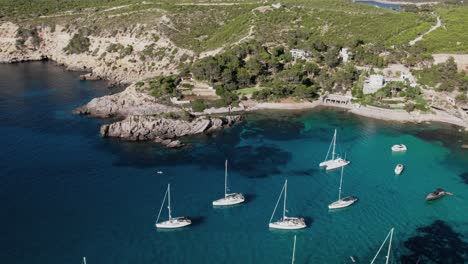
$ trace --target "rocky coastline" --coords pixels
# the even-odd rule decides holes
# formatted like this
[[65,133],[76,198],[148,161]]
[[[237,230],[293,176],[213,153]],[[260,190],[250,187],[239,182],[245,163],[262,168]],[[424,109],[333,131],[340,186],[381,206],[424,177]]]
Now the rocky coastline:
[[[318,107],[332,107],[345,109],[350,113],[367,117],[390,121],[422,123],[420,122],[439,122],[453,124],[468,129],[468,122],[444,112],[434,110],[433,114],[419,112],[411,113],[401,110],[393,110],[353,104],[342,105],[325,103],[320,100],[312,102],[300,102],[260,103],[253,101],[244,102],[238,107],[230,108],[208,109],[202,113],[188,113],[187,109],[177,106],[172,106],[161,103],[154,97],[141,90],[135,85],[131,85],[122,92],[93,99],[88,103],[74,110],[74,114],[88,115],[101,118],[116,117],[122,118],[123,120],[102,126],[100,132],[103,137],[111,137],[134,141],[153,141],[171,147],[178,147],[183,146],[177,138],[202,133],[207,133],[229,127],[241,121],[240,116],[231,116],[231,113],[239,113],[269,109],[290,110],[297,110],[312,109]],[[209,117],[214,116],[228,116],[222,117]]]
[[153,115],[170,112],[178,112],[182,110],[179,108],[159,103],[155,97],[151,96],[144,92],[139,91],[135,85],[131,85],[122,92],[93,99],[87,104],[77,108],[73,111],[75,114],[86,115],[103,118],[114,117],[123,117],[139,115]]
[[175,148],[185,146],[177,139],[186,136],[204,133],[209,133],[230,127],[241,121],[241,115],[231,115],[215,117],[206,115],[194,115],[179,107],[171,106],[160,103],[156,98],[147,94],[146,92],[138,90],[137,85],[131,85],[122,92],[93,99],[88,103],[75,109],[73,112],[80,115],[87,115],[100,118],[118,117],[123,119],[113,123],[102,125],[100,129],[100,133],[102,137],[109,137],[118,138],[131,141],[151,141],[162,144],[171,148]]
[[[87,51],[79,54],[66,52],[66,48],[77,31],[58,24],[52,27],[46,25],[34,27],[40,43],[34,43],[31,38],[26,39],[22,45],[18,45],[18,30],[25,26],[9,22],[0,23],[0,63],[11,63],[31,61],[51,60],[71,71],[86,71],[90,73],[82,75],[81,79],[92,80],[99,79],[108,80],[115,84],[130,84],[139,80],[165,74],[178,73],[178,65],[182,59],[194,56],[192,51],[178,47],[168,39],[161,35],[156,43],[151,36],[159,33],[151,30],[145,35],[137,35],[138,30],[115,34],[104,33],[97,35],[88,36],[90,44]],[[157,58],[151,58],[151,60],[141,60],[138,54],[150,46],[155,50],[165,51]],[[132,51],[123,55],[122,50],[111,49],[116,46],[127,48]]]
[[156,116],[130,116],[120,121],[101,126],[100,133],[102,137],[112,137],[132,141],[153,141],[164,145],[171,148],[184,146],[177,138],[186,136],[217,131],[230,127],[241,121],[241,115],[232,115],[223,117],[208,117],[206,116],[198,117],[192,120],[186,120],[163,118]]

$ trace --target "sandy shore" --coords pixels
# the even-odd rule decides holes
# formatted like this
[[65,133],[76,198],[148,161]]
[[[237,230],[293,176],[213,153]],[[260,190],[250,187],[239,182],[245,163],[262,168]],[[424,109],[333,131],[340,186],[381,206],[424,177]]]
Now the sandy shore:
[[346,109],[350,113],[366,117],[389,121],[408,122],[420,123],[425,122],[436,122],[452,124],[465,128],[465,131],[468,131],[468,122],[442,111],[435,110],[431,113],[425,113],[416,111],[409,113],[404,110],[399,110],[387,109],[370,106],[362,106],[354,104],[350,105],[331,104],[323,103],[320,101],[316,101],[312,102],[288,103],[259,103],[246,108],[247,111],[251,111],[267,109],[290,110],[299,110],[312,109],[320,106]]

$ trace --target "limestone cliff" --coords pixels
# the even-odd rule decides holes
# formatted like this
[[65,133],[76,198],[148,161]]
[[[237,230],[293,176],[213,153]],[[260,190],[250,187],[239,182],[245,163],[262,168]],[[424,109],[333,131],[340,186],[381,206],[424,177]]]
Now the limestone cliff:
[[[139,35],[137,26],[133,31],[119,32],[114,34],[104,33],[89,34],[85,37],[89,39],[89,46],[85,52],[76,54],[67,52],[64,50],[78,30],[60,25],[48,26],[17,25],[10,22],[0,23],[0,63],[18,62],[25,61],[49,59],[64,65],[71,70],[79,70],[92,71],[87,77],[93,79],[108,79],[120,83],[131,83],[146,78],[166,74],[176,73],[178,64],[193,56],[192,51],[176,47],[169,39],[157,36],[158,32],[148,32]],[[28,36],[21,38],[18,33],[23,27],[35,32],[35,38]]]

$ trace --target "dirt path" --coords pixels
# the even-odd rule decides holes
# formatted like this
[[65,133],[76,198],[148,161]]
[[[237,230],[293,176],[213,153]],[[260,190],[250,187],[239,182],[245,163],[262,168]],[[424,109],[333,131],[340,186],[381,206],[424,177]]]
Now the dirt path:
[[440,18],[441,17],[437,16],[437,21],[436,25],[432,26],[428,31],[419,36],[413,40],[409,42],[410,47],[411,46],[415,44],[421,40],[422,40],[424,36],[430,33],[438,28],[442,25],[441,22]]

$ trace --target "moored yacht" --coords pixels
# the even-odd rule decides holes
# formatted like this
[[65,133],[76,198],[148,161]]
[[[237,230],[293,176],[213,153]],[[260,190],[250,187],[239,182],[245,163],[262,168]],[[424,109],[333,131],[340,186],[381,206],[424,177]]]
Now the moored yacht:
[[407,149],[406,145],[402,144],[396,144],[398,145],[393,145],[391,148],[392,151],[395,152],[403,152],[407,151]]
[[[283,229],[287,230],[300,229],[307,227],[304,218],[294,217],[290,217],[286,216],[287,186],[287,180],[285,180],[285,182],[277,202],[269,222],[269,227],[275,229]],[[282,218],[274,222],[272,222],[274,216],[282,196],[283,196],[283,213]]]
[[[191,224],[191,220],[189,218],[185,217],[172,217],[171,206],[170,185],[169,183],[159,211],[157,219],[155,225],[157,228],[166,229],[172,229],[179,228],[187,226]],[[167,196],[168,204],[168,220],[160,222],[159,221],[160,216],[165,202]]]
[[[322,162],[318,165],[321,167],[325,167],[326,170],[331,170],[346,166],[351,162],[347,160],[340,157],[336,154],[336,148],[337,130],[335,129],[334,135],[331,143],[326,156],[325,161]],[[329,161],[328,159],[330,152],[331,149],[332,151],[331,159]]]
[[338,200],[328,205],[328,208],[331,209],[338,209],[347,207],[353,204],[358,200],[357,198],[353,196],[349,196],[342,198],[341,197],[342,183],[344,167],[342,167],[340,181],[339,191]]
[[394,171],[396,175],[400,175],[404,169],[404,165],[402,164],[397,164],[394,170]]
[[228,193],[229,187],[228,189],[227,182],[227,175],[228,177],[227,170],[227,159],[225,162],[225,178],[224,193],[224,197],[214,201],[211,203],[215,206],[225,206],[239,204],[244,202],[245,198],[243,194],[239,193]]
[[429,193],[426,197],[426,201],[432,201],[440,198],[446,195],[453,195],[452,193],[448,192],[441,188],[437,188],[434,192]]

